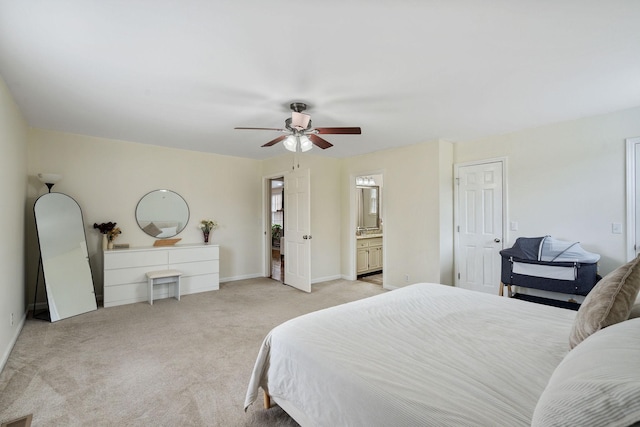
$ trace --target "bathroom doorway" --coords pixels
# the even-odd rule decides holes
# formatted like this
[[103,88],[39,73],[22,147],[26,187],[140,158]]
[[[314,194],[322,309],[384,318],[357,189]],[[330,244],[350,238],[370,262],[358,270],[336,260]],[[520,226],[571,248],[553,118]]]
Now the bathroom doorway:
[[383,216],[383,175],[379,173],[355,176],[355,210],[354,214],[355,222],[355,268],[357,280],[383,286],[384,237]]
[[280,282],[284,283],[284,246],[283,242],[284,234],[284,177],[278,177],[269,179],[270,185],[270,210],[271,239],[270,274],[271,278]]

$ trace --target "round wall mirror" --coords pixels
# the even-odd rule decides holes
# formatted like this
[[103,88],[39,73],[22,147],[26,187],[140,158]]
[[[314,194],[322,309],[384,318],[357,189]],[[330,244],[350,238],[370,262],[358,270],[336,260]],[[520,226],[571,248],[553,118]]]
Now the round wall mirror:
[[156,190],[145,194],[137,204],[135,216],[139,227],[147,234],[156,238],[167,238],[174,237],[186,227],[189,219],[189,209],[185,200],[178,194],[169,190]]

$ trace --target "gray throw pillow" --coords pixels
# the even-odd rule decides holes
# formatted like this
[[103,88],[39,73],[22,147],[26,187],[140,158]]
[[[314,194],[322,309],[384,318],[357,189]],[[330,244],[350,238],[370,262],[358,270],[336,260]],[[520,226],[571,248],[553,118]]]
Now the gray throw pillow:
[[152,222],[143,228],[143,229],[148,235],[153,236],[157,236],[162,233],[162,230],[156,226],[153,222]]
[[628,319],[633,305],[640,289],[640,257],[637,258],[611,272],[598,282],[594,288],[588,294],[578,311],[570,335],[570,348],[573,348],[590,335],[601,329]]

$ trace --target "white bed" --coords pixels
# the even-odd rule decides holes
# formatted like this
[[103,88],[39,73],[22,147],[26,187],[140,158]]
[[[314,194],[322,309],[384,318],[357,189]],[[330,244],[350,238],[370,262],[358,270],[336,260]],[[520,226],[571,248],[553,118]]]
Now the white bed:
[[259,353],[246,396],[245,408],[254,402],[260,387],[301,425],[334,426],[372,426],[487,425],[521,426],[530,425],[536,404],[555,368],[569,351],[568,337],[577,312],[435,284],[416,284],[374,297],[304,315],[274,328],[265,339]]

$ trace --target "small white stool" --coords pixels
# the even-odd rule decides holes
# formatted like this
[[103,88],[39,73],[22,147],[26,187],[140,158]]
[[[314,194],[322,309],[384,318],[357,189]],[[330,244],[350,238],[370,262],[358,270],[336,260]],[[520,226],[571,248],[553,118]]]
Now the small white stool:
[[146,275],[148,279],[148,301],[150,305],[153,305],[153,286],[157,284],[171,283],[175,283],[175,290],[174,297],[180,302],[180,277],[182,274],[182,272],[175,270],[160,270],[158,271],[147,272]]

